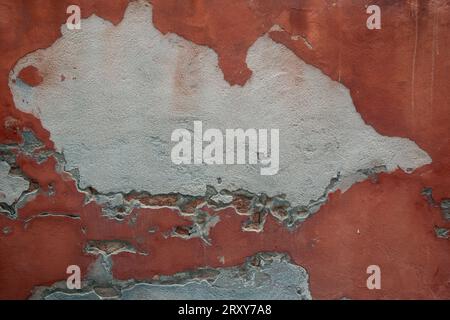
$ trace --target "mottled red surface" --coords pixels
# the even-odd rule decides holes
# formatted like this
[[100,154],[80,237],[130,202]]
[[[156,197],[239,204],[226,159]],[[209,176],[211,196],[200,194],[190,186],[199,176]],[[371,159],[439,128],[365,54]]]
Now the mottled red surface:
[[37,217],[27,223],[20,221],[12,221],[0,215],[0,228],[9,227],[11,231],[7,235],[1,234],[0,269],[0,299],[23,299],[30,295],[33,285],[50,285],[59,280],[63,280],[67,278],[66,270],[69,265],[79,265],[84,275],[89,263],[93,261],[93,257],[83,256],[81,253],[84,247],[84,239],[80,228],[81,222],[75,219],[63,217]]
[[[259,251],[286,251],[299,264],[306,268],[310,276],[310,288],[314,298],[450,298],[450,241],[435,237],[434,226],[449,227],[449,223],[443,221],[438,208],[429,205],[421,193],[423,187],[432,187],[436,202],[449,196],[450,184],[450,11],[447,1],[370,1],[382,7],[382,29],[370,31],[365,26],[365,1],[304,1],[196,1],[154,0],[154,24],[163,32],[174,32],[194,42],[212,47],[218,54],[225,79],[232,84],[244,85],[251,74],[245,63],[246,52],[253,42],[276,22],[286,31],[270,33],[271,37],[287,46],[300,57],[349,88],[357,108],[364,120],[382,134],[410,138],[431,155],[433,163],[409,175],[398,171],[392,174],[382,174],[377,182],[367,181],[357,184],[344,194],[334,193],[324,207],[295,231],[289,232],[269,217],[263,233],[241,232],[241,223],[248,217],[236,215],[230,208],[220,214],[221,221],[210,231],[211,247],[199,239],[165,238],[163,234],[178,225],[189,225],[189,221],[168,209],[134,211],[137,221],[130,224],[131,216],[120,222],[102,217],[100,208],[94,203],[86,204],[69,175],[56,173],[54,158],[40,165],[22,156],[17,161],[26,175],[39,182],[42,193],[19,211],[19,219],[15,221],[0,215],[0,231],[6,226],[11,227],[12,233],[0,233],[0,298],[26,298],[35,285],[48,285],[64,278],[67,265],[78,264],[84,269],[96,257],[86,255],[82,249],[88,240],[126,240],[146,255],[124,253],[114,256],[114,275],[119,278],[149,278],[158,274],[168,274],[205,265],[222,266],[219,257],[223,256],[226,265],[238,265],[248,256]],[[37,118],[16,110],[8,86],[8,75],[17,60],[33,50],[50,46],[60,35],[60,25],[66,21],[66,6],[80,3],[83,18],[94,14],[116,23],[120,22],[128,1],[0,0],[0,144],[20,141],[20,130],[30,128],[51,148],[53,144]],[[382,290],[368,290],[365,286],[367,265],[378,264],[382,270]],[[43,212],[77,214],[81,219],[65,217],[38,217],[25,221]],[[313,48],[308,48],[303,40],[291,40],[296,35],[306,38]],[[56,192],[53,196],[45,192],[50,184]],[[150,235],[147,230],[156,226],[159,232]],[[38,70],[45,77],[46,70]]]
[[[168,274],[202,265],[217,267],[223,266],[219,258],[223,256],[226,267],[242,263],[242,257],[261,251],[274,251],[289,252],[295,262],[305,267],[309,273],[315,298],[450,298],[450,272],[448,268],[450,257],[448,253],[449,241],[435,238],[433,227],[441,222],[439,212],[428,207],[426,203],[415,196],[423,188],[420,183],[402,173],[398,172],[391,175],[382,174],[377,184],[367,181],[359,184],[344,194],[334,194],[316,217],[309,219],[295,232],[288,232],[270,217],[267,222],[263,233],[241,232],[241,226],[246,217],[236,215],[231,209],[219,213],[221,221],[210,231],[214,246],[209,246],[197,239],[187,241],[175,238],[164,239],[162,235],[147,237],[143,247],[151,249],[149,256],[124,253],[114,257],[114,271],[117,277],[125,279],[132,277],[144,278],[157,274]],[[366,267],[372,264],[378,264],[382,270],[382,290],[367,290],[366,285]],[[149,223],[147,215],[141,212],[142,217],[137,224],[144,230]]]

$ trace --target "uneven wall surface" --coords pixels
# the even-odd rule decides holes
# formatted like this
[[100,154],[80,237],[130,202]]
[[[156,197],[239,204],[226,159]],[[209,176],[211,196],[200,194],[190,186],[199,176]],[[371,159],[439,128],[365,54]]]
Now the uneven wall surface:
[[[65,1],[38,0],[28,1],[0,0],[0,298],[5,299],[241,299],[285,299],[450,298],[450,14],[450,2],[442,0],[420,1],[207,0]],[[257,149],[255,163],[229,164],[217,155],[218,150],[235,151],[214,138],[216,163],[188,164],[173,162],[174,132],[181,129],[188,135],[193,132],[194,160],[196,156],[195,123],[201,123],[203,132],[225,133],[230,128],[269,130],[271,156],[275,153],[270,128],[279,131],[279,163],[268,162],[269,150]],[[381,8],[382,29],[368,30],[366,7],[375,4]],[[80,266],[83,286],[73,291],[66,286],[67,266]],[[66,27],[67,7],[74,4],[81,8],[81,29],[71,30]],[[381,269],[381,288],[369,289],[367,267],[375,265]]]

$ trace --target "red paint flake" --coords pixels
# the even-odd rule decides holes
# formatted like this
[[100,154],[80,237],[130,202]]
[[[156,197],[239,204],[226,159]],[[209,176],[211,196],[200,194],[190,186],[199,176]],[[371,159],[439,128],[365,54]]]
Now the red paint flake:
[[42,83],[43,79],[38,69],[34,66],[27,66],[20,71],[18,76],[22,81],[30,86],[34,87],[37,86]]

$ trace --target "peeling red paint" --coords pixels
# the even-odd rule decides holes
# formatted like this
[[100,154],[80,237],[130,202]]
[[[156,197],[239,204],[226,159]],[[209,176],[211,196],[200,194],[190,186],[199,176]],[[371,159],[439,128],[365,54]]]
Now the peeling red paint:
[[39,138],[46,142],[47,146],[51,148],[53,144],[49,139],[49,134],[34,116],[18,111],[15,107],[8,85],[8,76],[15,63],[22,57],[35,50],[48,47],[61,36],[61,25],[65,23],[67,18],[66,9],[69,5],[79,5],[82,9],[82,18],[95,14],[116,24],[122,20],[125,9],[129,0],[120,0],[112,2],[105,0],[90,1],[86,0],[70,0],[54,1],[49,0],[34,2],[23,0],[15,1],[1,0],[0,18],[2,29],[9,31],[0,33],[0,48],[2,55],[0,62],[0,143],[11,143],[20,141],[20,135],[18,131],[5,127],[5,119],[10,116],[20,121],[20,128],[31,128]]
[[27,223],[20,221],[12,221],[0,215],[0,230],[8,226],[12,231],[6,235],[0,234],[1,249],[0,254],[0,281],[1,285],[0,294],[0,299],[23,299],[29,296],[33,287],[40,285],[50,285],[56,281],[67,279],[66,269],[70,265],[79,265],[84,275],[88,266],[94,259],[82,253],[85,239],[82,235],[80,221],[71,218],[59,217],[49,217],[41,218],[37,217]]
[[[301,251],[300,259],[310,274],[312,294],[318,298],[356,297],[361,298],[392,298],[419,299],[450,298],[450,275],[447,267],[450,261],[445,251],[449,249],[449,241],[436,238],[433,230],[435,225],[449,225],[443,222],[439,210],[429,207],[419,195],[424,186],[413,177],[398,172],[392,175],[381,175],[377,184],[366,181],[359,184],[344,194],[333,194],[317,216],[305,222],[301,232],[304,240]],[[379,265],[382,269],[382,290],[367,290],[365,283],[367,278],[366,267],[373,264]]]
[[[209,233],[214,245],[209,246],[199,239],[184,240],[177,238],[164,238],[162,234],[144,237],[144,242],[139,244],[149,250],[149,256],[121,253],[113,258],[115,276],[120,279],[137,278],[143,279],[162,274],[171,274],[201,266],[219,267],[240,264],[243,258],[261,251],[273,251],[288,252],[296,263],[305,267],[310,275],[310,284],[313,297],[321,299],[336,299],[345,297],[358,298],[450,298],[450,273],[446,267],[450,262],[450,258],[446,253],[450,247],[450,241],[435,238],[434,225],[449,227],[449,223],[443,222],[439,210],[428,206],[419,195],[424,186],[413,177],[400,172],[389,175],[383,173],[376,184],[370,181],[359,183],[344,194],[337,192],[330,197],[329,202],[316,215],[309,219],[295,232],[289,232],[269,216],[262,233],[242,232],[240,227],[247,217],[238,215],[230,208],[218,213],[221,220]],[[366,290],[367,266],[377,263],[382,269],[382,290]],[[142,221],[147,214],[141,212],[137,224],[144,232],[150,222]],[[153,214],[155,218],[164,219],[162,215]],[[225,264],[219,260],[220,255],[224,257]]]
[[[407,137],[415,141],[432,156],[434,162],[409,175],[398,171],[389,175],[382,173],[376,183],[368,180],[357,184],[344,194],[338,192],[330,196],[329,203],[294,232],[289,232],[269,216],[262,233],[242,232],[241,226],[247,218],[227,209],[218,213],[221,220],[210,232],[211,247],[198,237],[188,240],[166,236],[173,228],[190,226],[191,221],[170,209],[137,209],[121,223],[102,216],[101,208],[95,203],[84,204],[84,197],[69,174],[56,172],[54,157],[39,165],[23,155],[18,156],[17,163],[26,176],[39,184],[42,191],[19,211],[19,219],[14,221],[0,215],[0,228],[11,227],[9,234],[0,233],[0,298],[27,298],[34,286],[51,284],[66,277],[65,270],[69,264],[78,264],[84,271],[95,258],[82,251],[88,240],[125,240],[145,254],[120,253],[114,256],[114,275],[121,279],[146,279],[161,274],[169,274],[206,265],[213,267],[238,265],[247,257],[260,251],[287,251],[296,262],[308,270],[313,298],[450,298],[450,241],[434,236],[434,226],[448,227],[438,208],[430,206],[420,193],[424,187],[432,187],[436,202],[449,197],[450,173],[450,102],[448,74],[450,67],[450,11],[447,1],[418,1],[418,8],[404,1],[376,1],[383,9],[383,27],[390,32],[369,31],[365,27],[365,1],[340,1],[336,6],[320,1],[253,1],[197,1],[153,0],[155,26],[164,33],[174,32],[194,42],[213,48],[219,54],[219,64],[229,84],[245,85],[251,74],[245,63],[246,53],[251,44],[276,23],[285,30],[269,33],[274,40],[284,44],[305,61],[320,68],[326,74],[349,87],[356,106],[365,121],[384,135]],[[116,24],[121,20],[128,1],[12,1],[2,0],[0,4],[0,22],[10,31],[0,33],[0,123],[0,144],[19,142],[22,128],[31,128],[49,149],[54,147],[49,134],[35,117],[15,109],[8,83],[8,74],[18,59],[35,50],[49,46],[60,37],[60,28],[67,17],[65,9],[70,4],[80,4],[83,17],[95,14]],[[383,271],[382,290],[367,290],[365,269],[372,264],[380,265]],[[19,77],[29,85],[37,85],[40,79],[34,70]],[[80,215],[80,219],[50,216],[32,218],[43,212]],[[244,198],[235,202],[240,211],[249,205]],[[159,199],[163,205],[172,205],[174,200],[170,196]],[[292,40],[295,35],[305,37],[313,48],[309,49],[302,40]],[[47,193],[50,185],[55,194]],[[148,232],[156,227],[156,234]]]
[[[31,159],[23,156],[19,156],[17,162],[24,174],[31,179],[39,184],[40,191],[33,200],[27,203],[23,208],[19,209],[19,215],[21,219],[26,219],[35,216],[42,212],[53,213],[77,214],[84,205],[84,195],[78,192],[76,185],[72,178],[66,173],[56,173],[55,168],[56,162],[55,158],[50,158],[42,164],[37,164]],[[50,187],[55,191],[53,195],[48,194]]]

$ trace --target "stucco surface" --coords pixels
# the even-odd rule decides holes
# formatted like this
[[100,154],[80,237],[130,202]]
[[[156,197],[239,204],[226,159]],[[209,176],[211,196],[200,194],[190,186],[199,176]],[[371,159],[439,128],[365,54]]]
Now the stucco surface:
[[[413,142],[405,138],[383,137],[361,119],[354,106],[348,90],[340,83],[333,81],[316,68],[303,62],[284,46],[276,43],[267,36],[260,37],[248,51],[247,64],[253,75],[244,87],[230,86],[224,79],[218,65],[217,55],[206,47],[196,45],[173,34],[163,35],[152,26],[151,7],[145,2],[138,1],[130,4],[121,23],[117,27],[100,18],[92,17],[83,21],[83,29],[74,33],[62,26],[63,37],[48,49],[38,51],[19,60],[11,76],[10,83],[16,105],[22,111],[34,113],[49,131],[58,151],[64,151],[68,170],[79,169],[81,188],[91,186],[103,193],[137,190],[158,194],[177,192],[193,195],[204,195],[207,185],[229,190],[245,189],[255,193],[265,193],[272,196],[283,194],[295,205],[305,205],[321,196],[333,178],[340,175],[342,180],[336,186],[345,189],[361,177],[358,171],[383,166],[390,172],[399,167],[409,171],[431,162],[431,158]],[[174,165],[170,158],[170,151],[174,144],[170,139],[172,130],[179,128],[192,130],[194,120],[202,122],[205,129],[259,128],[280,130],[280,172],[272,176],[260,176],[258,165]],[[15,74],[28,65],[46,70],[48,75],[40,87],[32,88],[16,80]],[[61,81],[62,74],[67,80]]]
[[[0,299],[33,299],[40,291],[54,298],[119,298],[124,285],[135,284],[140,299],[164,292],[176,297],[179,292],[161,284],[158,279],[169,279],[174,286],[193,280],[196,287],[216,295],[216,287],[206,285],[190,271],[208,270],[230,274],[231,292],[241,292],[249,282],[238,282],[232,270],[240,269],[246,277],[252,275],[247,261],[263,252],[286,253],[290,258],[287,268],[278,269],[281,278],[295,271],[307,270],[308,288],[312,299],[450,299],[450,193],[450,78],[450,2],[446,0],[377,0],[383,19],[379,30],[367,30],[367,0],[279,0],[151,0],[147,3],[124,0],[0,0],[0,192],[7,191],[0,198]],[[166,159],[170,150],[169,133],[175,128],[192,129],[193,120],[204,120],[204,127],[278,127],[283,136],[280,172],[275,176],[260,176],[258,167],[185,166],[176,171]],[[66,288],[67,265],[79,265],[84,286],[79,295]],[[83,29],[69,32],[65,27],[68,5],[80,5]],[[366,267],[376,264],[381,268],[381,290],[368,290]],[[92,278],[92,272],[106,255],[108,271]],[[269,296],[264,280],[260,288],[250,286],[257,297]],[[288,288],[289,296],[297,297],[290,283],[283,280],[280,288]],[[277,193],[287,193],[290,204],[282,197],[269,197]],[[305,285],[305,278],[291,279],[298,285]]]

